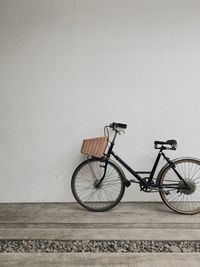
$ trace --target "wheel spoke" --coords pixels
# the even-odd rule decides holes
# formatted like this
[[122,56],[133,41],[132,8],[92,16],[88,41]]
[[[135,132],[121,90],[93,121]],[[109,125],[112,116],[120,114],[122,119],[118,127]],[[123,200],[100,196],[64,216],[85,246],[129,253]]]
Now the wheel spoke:
[[[181,213],[190,214],[200,212],[200,178],[199,174],[200,168],[200,161],[191,159],[183,159],[175,162],[176,169],[183,178],[188,185],[189,189],[185,187],[185,184],[179,178],[174,176],[173,169],[169,166],[165,171],[162,176],[160,180],[160,185],[159,183],[160,188],[166,189],[159,192],[165,204],[175,211]],[[167,186],[177,186],[177,189],[167,190]],[[167,194],[168,191],[171,194]]]
[[105,164],[101,160],[95,159],[90,159],[84,162],[73,176],[72,191],[75,197],[79,204],[90,210],[96,211],[107,210],[113,207],[119,202],[122,197],[124,192],[124,188],[123,177],[121,173],[115,165],[109,162],[108,163],[104,179],[100,185],[98,185],[98,181],[102,178],[105,170],[103,165]]

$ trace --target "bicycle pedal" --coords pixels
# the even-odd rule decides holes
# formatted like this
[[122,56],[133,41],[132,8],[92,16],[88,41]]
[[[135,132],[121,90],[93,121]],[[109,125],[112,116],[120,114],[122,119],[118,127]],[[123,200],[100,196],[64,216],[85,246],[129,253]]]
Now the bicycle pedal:
[[131,181],[130,181],[126,179],[124,181],[125,186],[128,187],[131,185]]
[[137,183],[139,182],[134,179],[130,179],[130,182],[133,183]]

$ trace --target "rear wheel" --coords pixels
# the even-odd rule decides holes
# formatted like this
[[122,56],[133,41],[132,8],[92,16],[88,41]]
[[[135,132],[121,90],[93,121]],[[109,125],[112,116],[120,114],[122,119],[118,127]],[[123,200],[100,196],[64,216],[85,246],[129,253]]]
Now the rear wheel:
[[100,159],[93,158],[85,161],[78,166],[74,172],[71,182],[71,186],[72,192],[75,198],[80,205],[87,209],[91,211],[105,211],[110,209],[117,205],[120,201],[123,196],[125,188],[124,181],[124,177],[121,171],[117,167],[114,163],[108,161],[107,169],[105,177],[101,184],[98,183],[102,177],[104,172],[105,161],[103,161]]
[[179,213],[186,214],[194,214],[200,212],[200,161],[196,159],[190,159],[184,158],[186,159],[181,159],[174,162],[176,169],[181,176],[185,181],[189,187],[186,187],[184,181],[180,180],[170,165],[162,172],[158,182],[159,186],[162,190],[160,191],[160,195],[164,203],[171,209]]

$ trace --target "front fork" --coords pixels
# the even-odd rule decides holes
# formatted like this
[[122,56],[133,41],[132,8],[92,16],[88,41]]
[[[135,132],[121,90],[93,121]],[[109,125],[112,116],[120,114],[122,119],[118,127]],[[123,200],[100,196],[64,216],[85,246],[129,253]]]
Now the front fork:
[[107,169],[109,158],[112,152],[112,150],[114,146],[116,137],[117,137],[117,133],[116,131],[110,146],[108,150],[107,156],[102,158],[101,160],[100,167],[103,167],[104,169],[103,175],[102,176],[100,180],[98,180],[100,181],[96,183],[96,187],[98,188],[101,184],[105,177]]
[[107,158],[103,158],[103,159],[100,164],[100,168],[104,168],[103,174],[100,180],[96,183],[96,187],[98,188],[100,186],[104,179],[106,174],[108,163],[108,159]]
[[[103,174],[100,180],[96,182],[95,187],[97,188],[101,186],[101,184],[103,181],[105,177],[107,170],[107,169],[109,158],[105,157],[104,159],[103,157],[101,164],[100,162],[100,167],[104,168]],[[123,181],[126,187],[128,187],[132,184],[131,183],[128,179],[127,180],[125,176],[123,179]]]

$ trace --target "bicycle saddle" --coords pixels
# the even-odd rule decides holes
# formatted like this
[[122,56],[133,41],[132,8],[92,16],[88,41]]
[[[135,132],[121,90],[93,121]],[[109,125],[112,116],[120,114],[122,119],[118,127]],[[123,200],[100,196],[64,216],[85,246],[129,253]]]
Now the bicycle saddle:
[[[177,146],[177,141],[175,140],[166,140],[168,141],[163,142],[165,141],[156,141],[154,142],[155,148],[156,149],[161,149],[159,148],[164,147],[166,149],[171,149],[175,150]],[[171,147],[171,148],[164,146],[166,145],[170,145]]]

